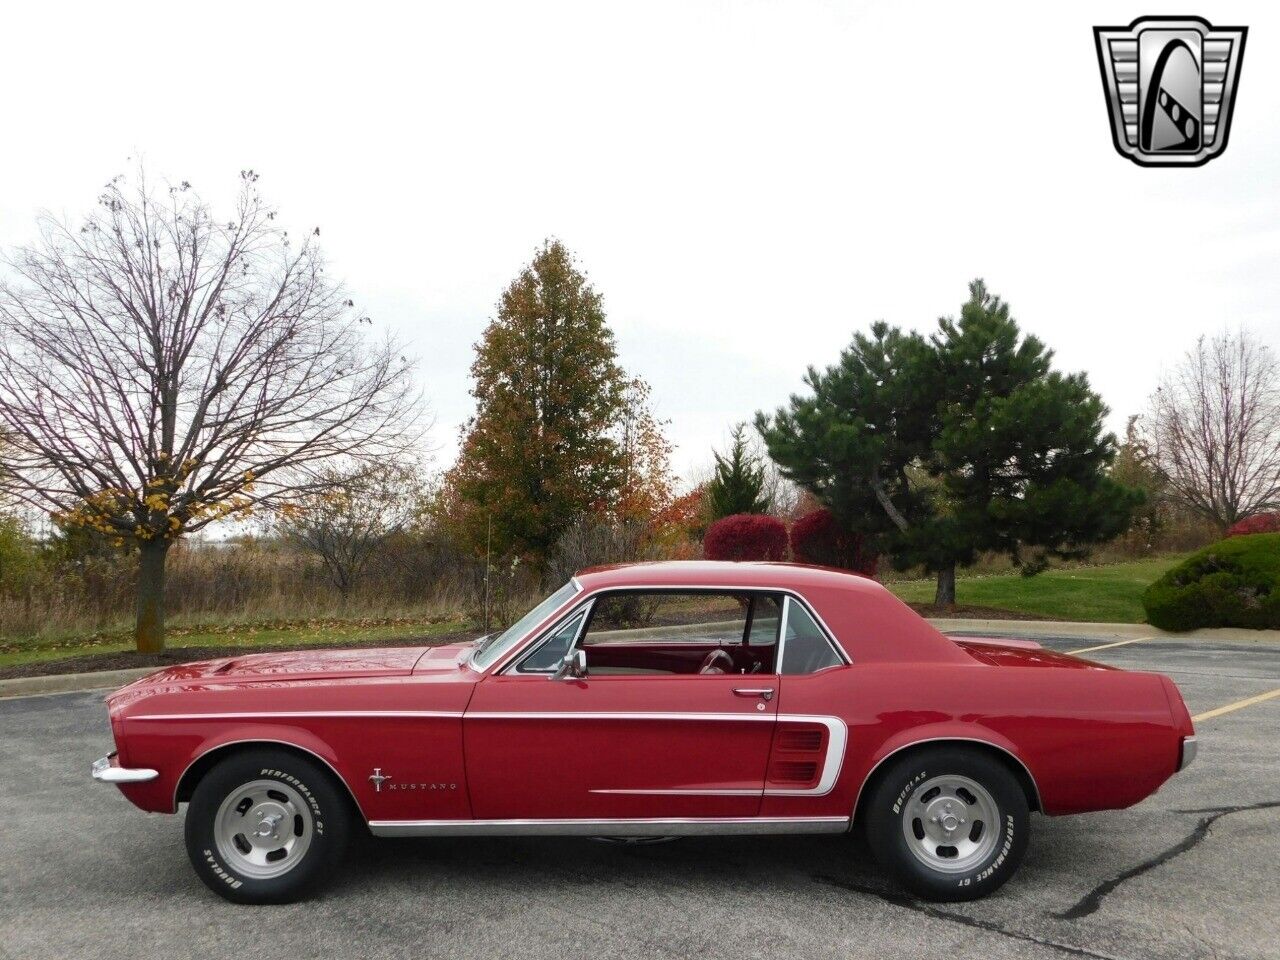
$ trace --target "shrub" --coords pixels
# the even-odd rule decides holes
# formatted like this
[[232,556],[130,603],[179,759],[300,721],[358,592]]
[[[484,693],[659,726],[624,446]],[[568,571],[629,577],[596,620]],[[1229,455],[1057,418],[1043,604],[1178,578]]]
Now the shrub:
[[1238,521],[1227,530],[1226,537],[1232,537],[1264,533],[1280,533],[1280,513],[1265,513],[1254,515]]
[[1149,622],[1158,628],[1177,631],[1206,627],[1242,627],[1262,629],[1280,629],[1280,533],[1236,537],[1218,542],[1196,553],[1166,573],[1144,592],[1143,601]]
[[737,514],[720,519],[709,526],[704,538],[704,556],[710,560],[749,561],[780,561],[784,559],[787,548],[787,533],[785,525],[775,517],[758,514]]
[[797,562],[847,569],[868,577],[875,577],[878,559],[877,555],[867,548],[861,534],[850,534],[841,528],[831,511],[825,508],[818,508],[797,519],[790,530],[790,544],[793,557]]

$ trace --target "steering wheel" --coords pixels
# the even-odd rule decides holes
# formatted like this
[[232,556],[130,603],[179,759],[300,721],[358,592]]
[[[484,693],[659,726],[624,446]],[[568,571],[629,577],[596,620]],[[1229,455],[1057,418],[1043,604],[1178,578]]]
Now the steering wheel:
[[732,659],[724,650],[718,649],[708,654],[698,670],[698,674],[725,674],[734,671],[734,664]]

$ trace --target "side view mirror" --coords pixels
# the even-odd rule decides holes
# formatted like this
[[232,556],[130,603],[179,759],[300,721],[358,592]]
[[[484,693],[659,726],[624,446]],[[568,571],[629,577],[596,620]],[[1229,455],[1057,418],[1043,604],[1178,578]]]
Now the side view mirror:
[[585,651],[579,648],[570,651],[565,655],[557,669],[552,675],[550,679],[557,680],[586,677],[588,672]]

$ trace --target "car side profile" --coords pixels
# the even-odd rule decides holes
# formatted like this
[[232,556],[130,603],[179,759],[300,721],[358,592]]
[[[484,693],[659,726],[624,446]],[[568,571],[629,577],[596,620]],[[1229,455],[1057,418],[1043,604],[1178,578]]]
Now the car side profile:
[[1196,736],[1176,685],[1159,674],[1122,671],[1044,649],[1032,641],[948,638],[875,582],[846,572],[800,565],[696,562],[624,565],[583,571],[500,634],[459,645],[255,654],[166,668],[117,691],[107,699],[116,752],[94,763],[92,772],[145,811],[173,813],[186,802],[185,839],[196,872],[210,888],[233,902],[295,901],[332,875],[353,830],[380,836],[569,835],[635,838],[719,834],[842,834],[861,827],[877,859],[912,893],[936,900],[966,900],[989,894],[1012,876],[1028,844],[1031,812],[1054,816],[1127,807],[1145,798],[1194,757]]

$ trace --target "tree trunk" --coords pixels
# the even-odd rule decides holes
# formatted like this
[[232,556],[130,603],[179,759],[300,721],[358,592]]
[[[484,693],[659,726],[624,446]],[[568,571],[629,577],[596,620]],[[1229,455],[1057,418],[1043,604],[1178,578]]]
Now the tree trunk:
[[137,593],[137,605],[135,639],[138,652],[147,653],[158,653],[164,649],[164,610],[163,593],[167,552],[170,545],[168,541],[161,539],[142,542],[140,549],[140,558]]
[[939,607],[954,607],[956,601],[955,596],[955,565],[951,564],[937,573],[937,584],[934,604]]

